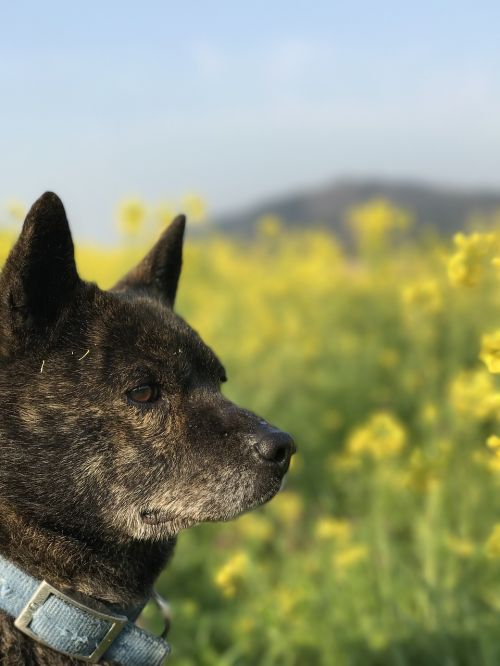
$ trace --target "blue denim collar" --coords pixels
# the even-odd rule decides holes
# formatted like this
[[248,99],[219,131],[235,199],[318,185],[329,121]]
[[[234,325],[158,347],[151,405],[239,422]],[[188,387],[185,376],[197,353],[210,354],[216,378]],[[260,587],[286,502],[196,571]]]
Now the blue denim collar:
[[170,646],[166,641],[139,628],[133,622],[138,613],[136,609],[118,612],[113,608],[99,604],[104,610],[95,611],[96,603],[88,606],[65,595],[46,582],[35,579],[4,558],[0,555],[0,609],[15,619],[15,626],[30,637],[58,652],[89,663],[97,663],[102,659],[113,661],[122,666],[161,666],[170,652]]

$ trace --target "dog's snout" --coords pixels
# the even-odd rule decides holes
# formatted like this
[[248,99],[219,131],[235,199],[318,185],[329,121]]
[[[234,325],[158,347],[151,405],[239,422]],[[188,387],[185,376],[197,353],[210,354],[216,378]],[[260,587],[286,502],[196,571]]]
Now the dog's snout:
[[266,433],[255,439],[254,446],[260,458],[268,462],[273,463],[282,467],[288,467],[291,457],[296,449],[294,442],[291,436],[284,432],[280,431],[271,431]]

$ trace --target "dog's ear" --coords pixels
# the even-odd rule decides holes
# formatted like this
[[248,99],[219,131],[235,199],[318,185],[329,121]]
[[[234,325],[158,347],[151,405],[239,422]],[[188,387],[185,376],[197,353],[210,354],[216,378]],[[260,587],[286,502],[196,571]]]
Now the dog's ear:
[[114,286],[113,291],[122,291],[130,289],[139,291],[158,298],[168,306],[173,308],[182,264],[182,252],[185,224],[185,216],[179,214],[163,233],[157,242],[146,256],[128,273]]
[[0,351],[5,354],[25,344],[32,335],[42,336],[47,334],[58,318],[64,305],[68,303],[80,281],[75,264],[73,243],[65,211],[61,200],[53,193],[47,192],[38,199],[27,214],[20,236],[9,254],[0,277]]

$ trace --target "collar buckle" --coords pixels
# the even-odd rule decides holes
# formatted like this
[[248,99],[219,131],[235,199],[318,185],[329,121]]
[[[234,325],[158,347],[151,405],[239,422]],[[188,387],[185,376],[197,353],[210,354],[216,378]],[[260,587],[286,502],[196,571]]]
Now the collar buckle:
[[52,586],[44,580],[40,584],[26,605],[16,619],[14,623],[19,630],[36,641],[53,649],[57,649],[39,637],[30,627],[34,614],[47,600],[51,596],[55,596],[65,603],[86,613],[95,619],[109,623],[110,628],[90,655],[83,655],[66,652],[57,651],[73,658],[92,664],[96,664],[109,648],[128,621],[127,617],[120,615],[113,615],[97,611],[73,599]]

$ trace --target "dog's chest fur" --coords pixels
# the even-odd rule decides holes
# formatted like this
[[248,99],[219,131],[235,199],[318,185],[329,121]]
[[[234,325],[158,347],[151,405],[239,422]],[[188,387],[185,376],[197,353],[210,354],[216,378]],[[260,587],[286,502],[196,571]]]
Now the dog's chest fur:
[[[173,553],[175,542],[174,538],[166,543],[149,543],[139,542],[122,544],[116,543],[83,544],[75,540],[32,527],[4,506],[0,506],[2,521],[0,528],[0,543],[3,555],[39,580],[46,576],[55,587],[78,598],[79,593],[108,603],[126,607],[140,604],[150,596],[154,581]],[[14,627],[14,620],[0,611],[0,666],[77,666],[83,662],[56,653],[35,642]],[[113,662],[103,662],[107,666]]]

